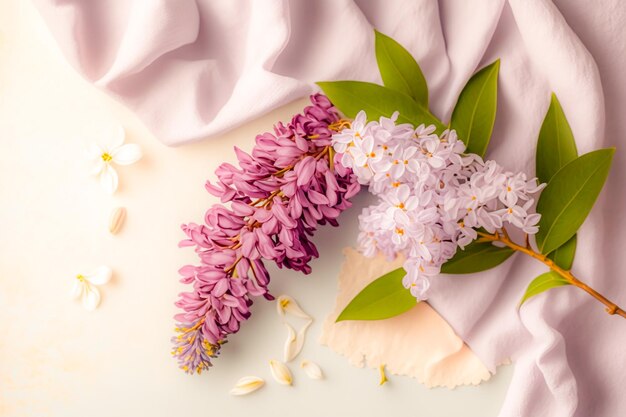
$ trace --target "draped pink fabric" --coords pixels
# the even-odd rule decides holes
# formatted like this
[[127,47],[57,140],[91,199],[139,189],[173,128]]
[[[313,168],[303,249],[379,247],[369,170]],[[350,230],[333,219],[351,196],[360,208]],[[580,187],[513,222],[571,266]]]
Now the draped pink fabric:
[[[595,209],[581,229],[574,271],[596,288],[626,305],[626,263],[620,258],[626,246],[623,181],[626,177],[624,141],[626,97],[626,5],[619,0],[586,1],[582,0],[439,0],[354,1],[350,0],[291,1],[127,0],[34,0],[66,56],[85,77],[132,108],[159,139],[173,146],[219,134],[315,90],[314,81],[338,79],[380,80],[376,67],[372,26],[393,37],[408,48],[421,65],[430,88],[431,106],[435,114],[446,121],[462,87],[475,69],[501,57],[498,115],[488,156],[512,170],[533,172],[536,138],[552,92],[557,93],[575,135],[580,153],[607,146],[618,147],[612,173]],[[541,265],[517,255],[498,268],[472,277],[442,277],[435,282],[431,303],[491,368],[508,356],[516,361],[515,373],[500,416],[614,416],[626,413],[626,321],[607,315],[599,304],[575,288],[559,288],[534,298],[518,313],[515,307],[528,282],[544,270]]]

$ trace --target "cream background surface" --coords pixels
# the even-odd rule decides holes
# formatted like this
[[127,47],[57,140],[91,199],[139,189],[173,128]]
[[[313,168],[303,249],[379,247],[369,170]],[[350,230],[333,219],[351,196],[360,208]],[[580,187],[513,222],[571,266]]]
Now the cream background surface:
[[[334,306],[338,274],[343,257],[340,249],[356,239],[356,214],[365,202],[362,198],[341,218],[342,230],[324,229],[316,237],[322,257],[313,263],[314,274],[306,277],[287,271],[272,270],[272,293],[293,295],[307,312],[316,317],[301,357],[319,362],[328,378],[324,382],[312,381],[292,365],[296,382],[291,389],[272,382],[267,361],[281,356],[285,333],[272,304],[259,300],[253,309],[254,317],[226,347],[211,373],[190,377],[179,371],[169,354],[176,294],[183,289],[175,271],[185,263],[195,261],[193,251],[177,249],[181,222],[200,221],[207,206],[213,202],[202,186],[218,163],[234,159],[233,144],[249,150],[255,134],[269,129],[274,121],[286,119],[306,103],[302,99],[222,137],[179,148],[163,147],[130,113],[81,79],[65,62],[29,1],[1,0],[0,11],[0,335],[0,417],[44,416],[83,417],[149,415],[153,417],[183,415],[191,417],[211,415],[238,416],[252,413],[257,416],[293,415],[308,416],[495,416],[501,406],[513,367],[503,367],[491,381],[477,387],[429,390],[408,378],[395,377],[385,386],[379,388],[377,372],[351,367],[346,359],[317,344],[322,322]],[[107,196],[89,174],[84,155],[85,146],[113,129],[119,122],[126,128],[128,141],[142,145],[145,157],[137,164],[119,169],[121,187],[113,197]],[[102,288],[103,300],[99,309],[90,314],[67,295],[74,276],[101,264],[109,265],[115,272],[113,281]],[[233,398],[227,393],[238,377],[255,374],[268,380],[267,386],[247,398]],[[118,205],[128,208],[127,222],[118,236],[107,234],[109,212]]]

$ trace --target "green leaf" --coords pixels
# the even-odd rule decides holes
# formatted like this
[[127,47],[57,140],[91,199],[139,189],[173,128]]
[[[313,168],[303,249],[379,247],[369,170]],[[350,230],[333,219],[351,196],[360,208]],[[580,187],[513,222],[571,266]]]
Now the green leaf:
[[416,126],[422,123],[435,125],[440,132],[445,128],[442,123],[425,108],[416,103],[411,97],[386,87],[371,83],[356,81],[336,81],[334,82],[321,82],[317,83],[335,106],[346,116],[353,119],[360,110],[366,111],[368,120],[378,120],[381,116],[389,117],[396,111],[400,112],[398,123],[409,123]]
[[577,236],[575,235],[570,239],[547,256],[552,260],[559,266],[565,270],[570,270],[572,266],[575,254],[577,243]]
[[561,277],[560,275],[553,271],[550,271],[539,276],[532,281],[527,288],[526,291],[519,304],[520,307],[525,302],[532,297],[541,293],[551,288],[568,285],[570,285],[568,281]]
[[464,250],[458,249],[456,253],[452,258],[442,265],[441,272],[451,274],[463,274],[479,272],[490,269],[500,264],[510,257],[515,251],[507,247],[499,247],[495,246],[490,242],[483,242],[475,241],[466,246]]
[[601,190],[608,175],[615,150],[613,147],[594,151],[581,156],[567,164],[556,173],[541,194],[537,206],[537,212],[542,215],[539,225],[539,230],[535,237],[538,249],[544,254],[548,254],[562,245],[572,238],[582,224],[592,208]]
[[[536,173],[541,183],[548,183],[555,174],[565,165],[578,157],[575,140],[568,122],[556,94],[552,94],[549,108],[543,122],[539,135],[536,154]],[[575,235],[548,255],[556,264],[567,270],[571,268],[574,258],[577,241]]]
[[544,183],[548,183],[552,177],[557,172],[565,165],[576,158],[578,155],[575,141],[571,129],[560,104],[555,94],[552,94],[550,106],[544,119],[539,135],[536,154],[536,173],[540,182]]
[[402,280],[406,273],[403,268],[398,268],[378,278],[365,287],[344,309],[338,317],[336,322],[348,320],[379,320],[394,317],[407,311],[416,305],[417,301],[403,285]]
[[500,60],[496,61],[482,69],[472,76],[462,91],[454,108],[450,124],[451,128],[456,130],[459,137],[467,146],[467,152],[484,156],[489,143],[495,121],[497,102],[497,83]]
[[375,48],[378,65],[384,85],[387,87],[410,96],[425,108],[428,108],[428,90],[426,81],[419,66],[413,57],[406,49],[393,39],[375,30]]

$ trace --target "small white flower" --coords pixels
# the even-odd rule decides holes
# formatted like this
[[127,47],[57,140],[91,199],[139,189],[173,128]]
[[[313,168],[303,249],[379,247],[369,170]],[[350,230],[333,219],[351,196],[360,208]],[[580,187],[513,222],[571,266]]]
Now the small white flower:
[[419,205],[419,200],[416,196],[412,195],[409,186],[405,184],[401,184],[390,193],[387,198],[388,201],[391,205],[387,212],[390,217],[399,222],[405,224],[409,223],[407,212],[415,210]]
[[339,153],[345,153],[347,149],[358,144],[366,135],[366,115],[364,111],[360,111],[355,118],[350,127],[343,130],[333,136],[333,146],[335,151]]
[[[389,168],[389,172],[393,178],[398,179],[403,175],[409,164],[416,164],[416,161],[413,161],[413,157],[417,152],[417,148],[410,146],[405,148],[398,146],[394,151],[390,159],[391,168]],[[411,168],[414,173],[419,167],[416,165]]]
[[372,136],[367,136],[356,146],[352,148],[351,153],[355,162],[356,166],[363,167],[367,167],[371,166],[377,162],[383,157],[382,152],[377,151],[374,147],[374,140]]
[[101,266],[93,272],[88,274],[80,274],[76,276],[76,280],[73,285],[71,293],[74,298],[81,298],[82,302],[84,308],[91,311],[98,307],[100,300],[100,292],[96,286],[103,285],[110,281],[112,274],[112,270],[106,266]]
[[501,189],[499,196],[500,201],[508,207],[514,206],[522,195],[527,187],[525,179],[518,176],[514,176],[516,177],[507,178]]
[[432,134],[435,132],[436,128],[434,125],[425,126],[425,124],[421,124],[414,130],[415,138],[418,139],[423,139],[428,137],[435,136],[437,136]]
[[125,131],[120,125],[115,135],[109,138],[108,142],[104,145],[92,144],[88,151],[88,157],[93,161],[92,174],[98,176],[102,186],[109,194],[113,194],[118,188],[118,175],[112,164],[123,165],[129,165],[137,161],[143,156],[140,147],[135,144],[124,144],[125,136]]

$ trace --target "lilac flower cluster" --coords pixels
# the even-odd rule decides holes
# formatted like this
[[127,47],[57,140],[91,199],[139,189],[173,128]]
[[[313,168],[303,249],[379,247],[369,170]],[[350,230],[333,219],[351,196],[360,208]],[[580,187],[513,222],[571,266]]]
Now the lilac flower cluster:
[[172,353],[178,360],[180,367],[189,373],[200,372],[208,368],[229,334],[237,332],[242,322],[251,316],[252,297],[263,296],[267,299],[273,299],[268,290],[270,278],[263,261],[273,261],[279,266],[307,273],[311,272],[310,261],[319,255],[310,238],[319,225],[330,224],[336,227],[339,214],[351,205],[349,199],[359,191],[360,185],[351,170],[343,165],[331,146],[332,135],[346,125],[326,96],[318,94],[311,96],[312,105],[307,107],[287,124],[277,123],[273,133],[258,135],[251,155],[235,147],[239,167],[224,162],[216,171],[218,182],[205,184],[207,191],[222,200],[207,211],[203,225],[191,223],[182,227],[188,237],[180,246],[194,246],[200,260],[199,265],[188,265],[180,269],[183,283],[193,285],[193,291],[181,293],[176,305],[183,311],[175,316],[178,335],[173,338],[174,348]]
[[541,190],[546,184],[539,185],[536,178],[528,180],[525,174],[508,172],[494,161],[485,161],[477,154],[465,154],[465,144],[459,140],[453,130],[436,135],[434,126],[395,124],[398,115],[367,123],[365,112],[360,112],[350,127],[335,134],[333,138],[334,149],[342,155],[342,165],[352,168],[361,183],[369,185],[370,191],[380,197],[380,203],[365,209],[360,218],[360,245],[365,254],[371,256],[380,250],[390,258],[402,253],[406,258],[404,284],[416,298],[425,300],[431,277],[439,274],[441,265],[454,255],[458,247],[462,248],[477,238],[477,229],[482,227],[492,234],[509,223],[529,234],[537,233],[540,215],[531,211],[535,200],[530,196]]

